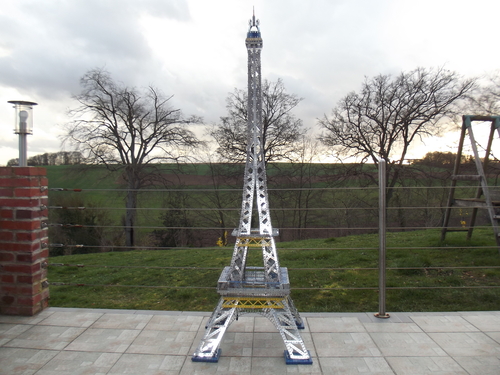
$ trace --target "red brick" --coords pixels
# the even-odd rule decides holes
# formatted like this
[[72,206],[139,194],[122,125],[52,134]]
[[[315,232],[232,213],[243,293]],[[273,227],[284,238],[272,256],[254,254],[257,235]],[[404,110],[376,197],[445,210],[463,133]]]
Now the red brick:
[[17,315],[28,316],[32,316],[38,314],[41,310],[42,312],[42,308],[41,304],[36,304],[33,306],[17,306]]
[[38,280],[41,278],[39,277],[37,278],[36,276],[32,275],[17,275],[16,279],[18,284],[32,284]]
[[4,268],[4,272],[11,273],[17,273],[29,275],[32,275],[40,270],[40,265],[41,264],[37,263],[32,265],[24,264],[8,264],[4,265],[3,270]]
[[35,220],[33,221],[4,221],[0,222],[0,225],[2,229],[13,230],[24,230],[29,231],[40,228],[41,224],[39,220]]
[[43,261],[42,256],[41,257],[42,253],[41,249],[33,252],[24,254],[27,257],[21,258],[17,258],[19,262],[24,261],[21,259],[29,259],[26,261],[34,263],[39,262],[39,263]]
[[35,231],[31,231],[27,232],[19,232],[15,234],[15,236],[16,240],[20,242],[29,241],[35,241],[39,239],[40,233],[38,233]]
[[46,176],[46,168],[38,167],[14,167],[12,172],[16,175],[21,176]]
[[17,306],[11,306],[1,305],[0,303],[0,312],[5,315],[19,315],[19,310]]
[[5,198],[7,199],[2,199],[1,204],[5,207],[40,207],[42,204],[40,199],[12,198]]
[[33,295],[32,299],[34,304],[36,304],[40,303],[42,299],[42,294],[40,293],[36,293],[38,294]]
[[8,274],[10,275],[3,274],[2,276],[1,274],[0,281],[3,283],[13,283],[15,282],[15,278],[14,275]]
[[0,219],[9,219],[13,218],[13,209],[6,209],[2,208],[1,210],[0,208]]
[[16,257],[17,262],[20,263],[32,263],[39,259],[39,254],[35,253],[23,253],[19,254],[19,252]]
[[47,248],[43,248],[45,249],[41,249],[40,254],[40,258],[44,260],[48,260],[47,259],[49,256],[49,249]]
[[[14,239],[14,235],[12,231],[0,230],[0,241],[11,241]],[[1,227],[1,221],[0,223],[0,229]],[[3,245],[2,246],[3,248]]]
[[41,302],[42,297],[41,293],[37,294],[36,294],[29,297],[18,297],[17,302],[20,306],[33,306]]
[[17,197],[34,197],[38,198],[46,195],[39,190],[41,189],[37,187],[35,188],[15,188],[14,191],[14,196]]
[[16,285],[22,284],[26,284],[31,285],[38,283],[42,280],[42,275],[39,273],[35,274],[37,275],[17,275],[16,280]]
[[17,300],[17,305],[22,308],[23,307],[27,306],[31,306],[35,305],[33,298],[29,297],[18,297]]
[[16,243],[8,242],[4,243],[1,243],[0,245],[4,251],[18,251],[27,252],[36,251],[40,249],[40,243],[38,242],[26,243]]
[[0,176],[13,176],[13,168],[11,167],[0,167]]
[[14,284],[15,285],[7,284],[9,285],[4,284],[2,285],[1,285],[0,289],[3,294],[17,294],[18,287]]
[[34,210],[26,210],[20,209],[16,210],[16,219],[35,219],[40,218],[41,214],[41,212],[39,208],[35,208]]
[[40,283],[36,283],[36,284],[28,286],[20,286],[18,289],[18,294],[20,294],[26,296],[31,296],[36,294],[41,293],[41,285]]
[[32,187],[39,186],[39,182],[37,179],[31,178],[0,178],[0,186],[3,187]]
[[14,303],[15,301],[15,297],[11,296],[3,296],[1,299],[1,303],[3,304],[10,305]]
[[13,197],[14,195],[14,189],[12,188],[3,188],[1,189],[0,190],[0,197]]
[[0,252],[0,262],[10,262],[14,261],[15,258],[13,253],[5,252]]

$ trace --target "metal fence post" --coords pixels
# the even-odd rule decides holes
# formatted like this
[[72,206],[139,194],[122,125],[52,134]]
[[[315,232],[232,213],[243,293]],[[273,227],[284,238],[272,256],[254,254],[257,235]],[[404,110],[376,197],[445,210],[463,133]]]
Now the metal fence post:
[[373,315],[379,318],[388,318],[391,316],[386,313],[386,222],[387,214],[386,199],[386,160],[381,158],[380,157],[378,166],[379,172],[379,312]]

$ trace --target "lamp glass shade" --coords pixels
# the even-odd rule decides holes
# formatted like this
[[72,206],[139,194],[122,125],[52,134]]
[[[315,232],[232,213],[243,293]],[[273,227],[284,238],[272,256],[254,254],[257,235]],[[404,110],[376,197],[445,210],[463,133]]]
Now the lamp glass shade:
[[15,121],[14,130],[15,134],[33,134],[33,106],[38,104],[33,102],[19,101],[9,101],[9,103],[14,104],[15,112]]

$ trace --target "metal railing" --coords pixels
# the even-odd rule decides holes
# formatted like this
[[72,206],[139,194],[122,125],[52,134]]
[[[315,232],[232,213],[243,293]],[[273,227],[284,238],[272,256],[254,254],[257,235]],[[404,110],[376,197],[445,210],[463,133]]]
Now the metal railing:
[[[284,227],[280,230],[298,233],[304,238],[314,238],[316,232],[321,234],[338,233],[378,233],[378,246],[356,247],[338,247],[332,248],[320,247],[298,248],[288,247],[281,249],[278,242],[278,252],[295,250],[308,251],[324,250],[341,251],[378,250],[378,267],[289,267],[290,272],[300,271],[305,272],[330,271],[339,272],[352,271],[373,272],[378,271],[378,286],[340,286],[330,287],[304,286],[294,287],[293,290],[326,291],[353,290],[365,290],[378,292],[379,310],[376,316],[383,318],[389,317],[386,311],[387,290],[448,289],[499,289],[498,285],[398,286],[386,286],[386,271],[418,271],[427,272],[435,270],[468,271],[483,269],[500,270],[500,264],[478,266],[474,265],[440,266],[431,265],[403,267],[387,266],[387,250],[403,249],[408,251],[417,250],[421,251],[443,249],[439,246],[421,246],[415,247],[393,246],[387,247],[387,232],[439,229],[440,218],[433,218],[434,225],[424,224],[417,220],[411,220],[414,213],[422,210],[437,216],[446,208],[442,205],[423,205],[421,200],[412,205],[409,199],[397,205],[387,205],[386,197],[385,160],[379,160],[379,187],[344,187],[324,188],[310,187],[269,189],[270,193],[320,193],[327,196],[326,201],[335,203],[335,196],[340,194],[344,198],[353,191],[362,192],[364,200],[361,207],[335,206],[308,206],[321,200],[305,202],[303,206],[273,206],[273,194],[270,199],[273,212],[285,220],[286,216],[304,213],[308,215],[307,219],[294,221],[300,225]],[[227,225],[233,213],[238,214],[240,209],[237,198],[241,193],[241,189],[197,189],[145,189],[140,192],[170,194],[180,193],[184,195],[195,194],[235,194],[236,198],[231,201],[233,205],[210,207],[207,203],[205,207],[182,206],[156,207],[136,207],[135,212],[171,214],[173,212],[187,215],[195,213],[216,214],[225,219],[217,224],[216,219],[206,220],[207,225],[172,225],[172,222],[162,225],[154,224],[144,219],[132,227],[139,231],[150,232],[157,230],[170,231],[203,231],[221,233],[232,230],[235,225]],[[136,246],[126,246],[121,242],[98,244],[74,243],[74,237],[71,243],[61,243],[50,241],[51,250],[66,249],[69,254],[82,249],[93,251],[112,250],[186,250],[187,246],[156,246],[143,243]],[[123,269],[205,271],[221,272],[222,267],[192,266],[165,267],[161,266],[131,266],[82,264],[57,262],[57,256],[50,259],[50,267],[64,267],[116,269]],[[155,288],[160,289],[194,289],[215,290],[217,286],[175,285],[121,285],[78,282],[62,282],[55,280],[50,283],[54,286]],[[48,227],[74,231],[83,230],[120,230],[124,227],[116,222],[116,218],[107,222],[58,222],[48,221]],[[49,206],[50,211],[79,212],[83,211],[100,212],[121,212],[128,209],[108,203],[116,203],[108,200],[106,206],[76,206],[54,204]],[[431,196],[437,191],[447,191],[447,186],[399,186],[392,188],[397,192],[409,192],[418,191]],[[124,193],[126,189],[84,189],[50,188],[51,195],[63,192],[81,194],[86,192],[93,193]],[[359,221],[347,227],[332,224],[329,220],[339,212],[343,214],[348,223],[350,214]],[[470,246],[446,246],[446,250],[467,248],[471,250],[480,250],[494,248],[494,244]],[[455,230],[465,230],[462,209],[457,208]],[[221,249],[215,246],[197,247],[198,251]],[[461,189],[475,189],[477,186],[460,186]],[[488,228],[488,223],[483,223],[475,228]],[[366,214],[366,221],[358,213]],[[293,202],[293,197],[288,197],[288,203]],[[398,220],[406,225],[396,225]]]

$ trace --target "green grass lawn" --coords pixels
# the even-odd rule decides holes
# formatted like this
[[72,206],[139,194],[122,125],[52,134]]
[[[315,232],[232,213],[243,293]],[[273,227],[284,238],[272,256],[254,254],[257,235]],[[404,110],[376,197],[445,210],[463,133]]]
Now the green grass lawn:
[[[51,299],[49,305],[63,307],[204,311],[212,311],[219,297],[216,291],[216,283],[223,267],[229,265],[233,249],[230,245],[224,248],[213,248],[129,251],[54,257],[50,259],[49,276]],[[387,234],[387,311],[437,311],[500,310],[500,282],[500,257],[491,229],[475,229],[472,241],[466,242],[464,233],[449,233],[445,243],[439,242],[440,230],[432,230],[392,233]],[[378,312],[378,235],[367,235],[277,243],[280,265],[288,268],[294,301],[301,312]],[[248,265],[262,266],[261,250],[250,249]]]

